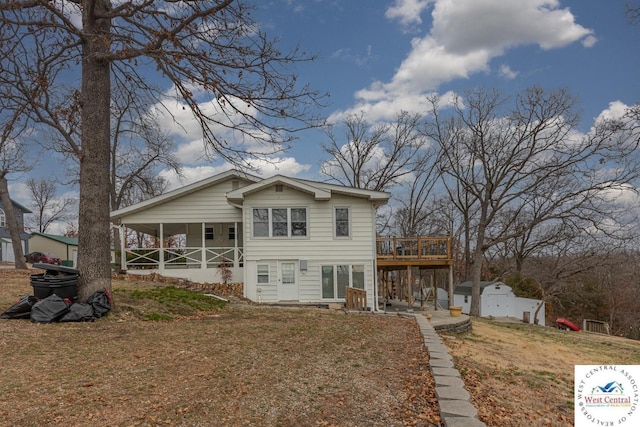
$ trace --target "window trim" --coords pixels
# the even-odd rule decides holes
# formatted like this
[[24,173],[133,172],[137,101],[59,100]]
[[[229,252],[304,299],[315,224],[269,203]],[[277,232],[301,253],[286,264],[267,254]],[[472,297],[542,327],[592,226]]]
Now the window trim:
[[205,240],[212,241],[210,240],[215,240],[215,227],[213,226],[207,227],[209,226],[205,226],[204,231],[204,236]]
[[0,208],[0,227],[4,227],[7,225],[6,218],[6,214],[3,208]]
[[[340,263],[338,264],[321,264],[320,269],[321,273],[320,284],[320,296],[322,300],[331,301],[343,301],[347,297],[339,297],[338,268],[340,266],[349,266],[349,280],[348,287],[353,287],[354,279],[354,267],[362,267],[363,283],[364,288],[357,288],[360,289],[366,290],[367,277],[366,266],[364,263]],[[333,293],[333,297],[323,297],[323,284],[322,282],[323,278],[322,273],[325,267],[331,267],[332,271]]]
[[[333,220],[334,238],[339,239],[350,239],[352,236],[352,231],[351,226],[352,222],[351,217],[351,208],[348,206],[334,206],[333,211]],[[338,209],[343,209],[347,211],[347,235],[338,235],[338,220],[337,213]]]
[[[256,265],[256,283],[258,286],[263,285],[267,285],[271,284],[271,282],[270,267],[268,263],[262,264],[264,263],[260,263]],[[267,282],[262,282],[260,281],[260,277],[266,275]],[[266,269],[266,273],[265,275],[264,270],[261,274],[261,267],[265,267]]]
[[[309,239],[309,208],[305,206],[288,206],[284,207],[251,207],[251,216],[252,238],[261,239]],[[286,235],[274,235],[274,228],[273,211],[286,210]],[[266,224],[268,229],[266,235],[256,235],[256,221],[255,212],[258,210],[267,210],[267,215]],[[295,223],[304,223],[304,235],[298,235],[294,234],[294,230],[292,216],[292,210],[304,210],[304,221],[295,221]],[[259,224],[265,224],[265,221],[260,221]],[[283,221],[278,222],[283,224]]]

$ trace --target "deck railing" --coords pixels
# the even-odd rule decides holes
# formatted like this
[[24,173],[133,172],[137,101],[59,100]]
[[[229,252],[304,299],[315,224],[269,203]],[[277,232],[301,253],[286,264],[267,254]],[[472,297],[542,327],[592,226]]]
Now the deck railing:
[[451,260],[451,237],[418,237],[410,238],[388,237],[378,237],[376,244],[376,252],[378,260],[391,261],[400,261],[423,260],[427,261],[442,260]]

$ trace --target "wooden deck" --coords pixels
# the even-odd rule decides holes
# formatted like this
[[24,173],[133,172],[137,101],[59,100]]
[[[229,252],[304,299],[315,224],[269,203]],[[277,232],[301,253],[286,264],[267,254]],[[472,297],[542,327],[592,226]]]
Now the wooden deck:
[[395,270],[408,267],[430,268],[434,269],[441,268],[447,268],[453,264],[451,248],[451,237],[422,237],[407,238],[391,237],[378,237],[376,243],[377,265],[378,269],[383,270]]

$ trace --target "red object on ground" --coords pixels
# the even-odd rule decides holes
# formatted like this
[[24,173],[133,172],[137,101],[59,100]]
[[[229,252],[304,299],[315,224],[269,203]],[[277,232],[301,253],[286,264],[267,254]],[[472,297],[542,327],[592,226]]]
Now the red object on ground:
[[580,328],[569,320],[564,318],[558,318],[557,317],[556,322],[559,327],[563,327],[574,331],[580,331]]

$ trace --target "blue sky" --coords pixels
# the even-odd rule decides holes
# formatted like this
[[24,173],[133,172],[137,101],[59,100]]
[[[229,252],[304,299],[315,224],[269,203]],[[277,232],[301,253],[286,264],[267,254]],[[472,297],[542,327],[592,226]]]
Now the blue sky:
[[[371,122],[388,120],[401,110],[424,111],[427,94],[457,93],[479,85],[498,88],[511,95],[535,84],[549,89],[566,87],[580,98],[583,115],[583,130],[587,130],[595,118],[602,114],[619,114],[625,106],[640,103],[640,26],[629,26],[625,16],[625,1],[621,0],[385,0],[268,0],[255,2],[257,9],[254,17],[270,37],[281,37],[283,48],[299,45],[303,50],[319,56],[316,61],[300,66],[295,70],[301,82],[308,82],[316,89],[329,92],[331,105],[320,112],[332,121],[339,121],[350,113],[364,112]],[[182,128],[169,128],[177,142],[176,154],[183,162],[185,179],[180,180],[170,172],[159,171],[174,188],[228,169],[228,165],[201,160],[202,141],[196,126],[188,117],[182,117]],[[326,157],[320,147],[327,139],[319,130],[302,133],[290,152],[280,156],[278,166],[261,165],[264,177],[276,173],[320,180],[319,165]],[[31,203],[23,183],[18,181],[11,184],[12,197],[27,206]],[[33,175],[43,174],[48,169],[42,165]]]

